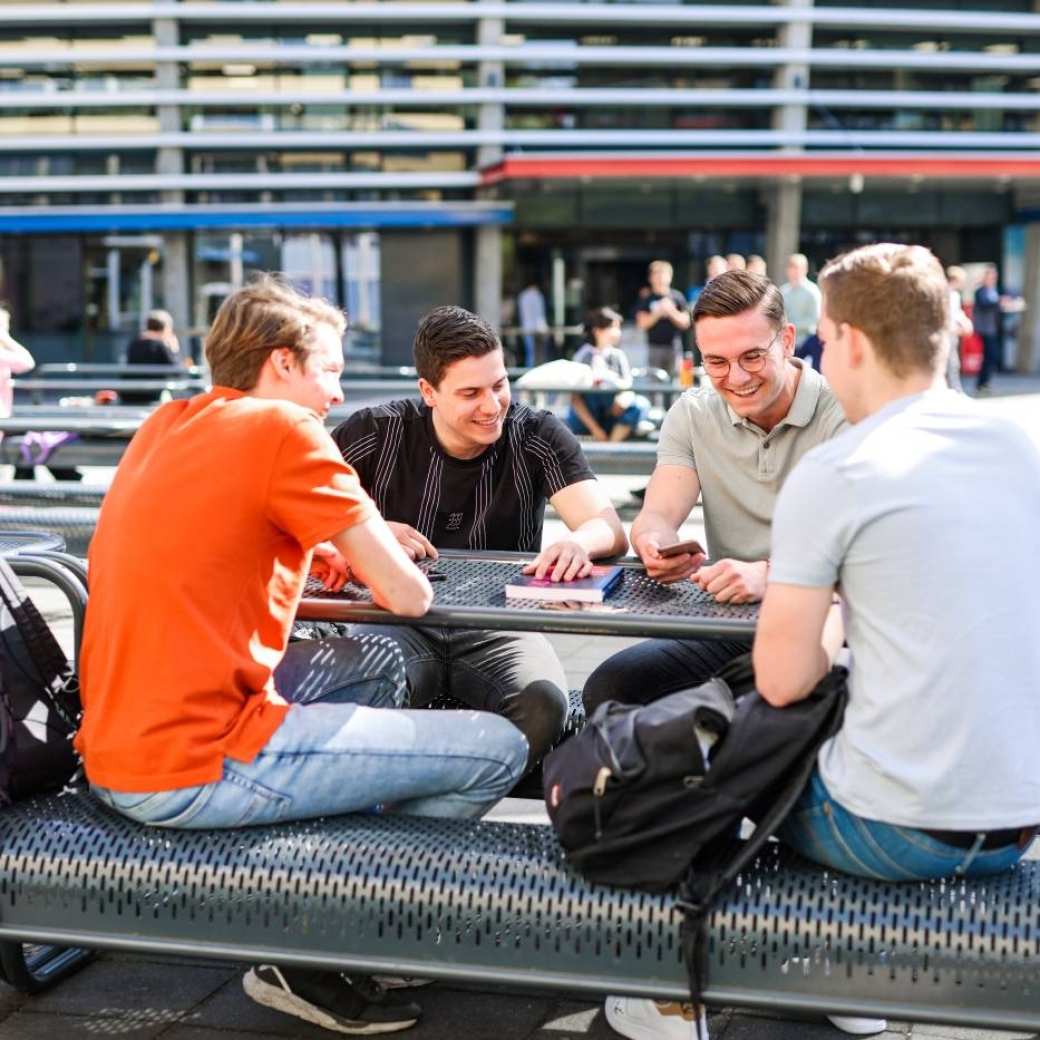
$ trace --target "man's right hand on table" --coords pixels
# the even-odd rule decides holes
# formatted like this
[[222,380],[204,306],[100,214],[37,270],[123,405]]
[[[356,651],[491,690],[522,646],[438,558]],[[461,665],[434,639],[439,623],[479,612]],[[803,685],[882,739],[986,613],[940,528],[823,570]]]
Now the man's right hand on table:
[[679,536],[667,537],[657,533],[649,533],[641,536],[635,547],[645,567],[648,576],[662,583],[672,583],[686,579],[698,570],[707,557],[702,553],[691,554],[687,553],[665,558],[659,555],[660,546],[675,542]]
[[414,561],[428,558],[435,561],[438,557],[438,553],[435,547],[418,531],[405,523],[388,521],[387,525],[408,556]]

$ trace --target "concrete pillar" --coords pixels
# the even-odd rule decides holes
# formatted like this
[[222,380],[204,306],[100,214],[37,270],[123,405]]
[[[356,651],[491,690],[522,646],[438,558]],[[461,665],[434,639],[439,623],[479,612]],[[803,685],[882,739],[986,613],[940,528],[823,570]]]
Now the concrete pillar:
[[1016,365],[1016,370],[1021,373],[1029,373],[1040,371],[1040,224],[1031,224],[1026,227],[1025,242],[1025,265],[1023,291],[1026,308],[1021,318]]
[[[161,288],[164,307],[173,317],[176,332],[183,341],[183,350],[188,350],[187,335],[192,325],[190,290],[190,265],[187,231],[167,231],[163,233]],[[158,149],[155,173],[177,175],[184,173],[184,153],[180,147],[165,147]],[[179,27],[176,18],[155,18],[153,22],[153,34],[158,47],[173,47],[179,44]],[[155,83],[158,90],[175,90],[181,88],[180,71],[176,62],[156,62]],[[180,109],[178,105],[162,104],[156,108],[161,133],[176,133],[182,130]],[[160,192],[161,203],[169,205],[179,205],[184,203],[184,193],[178,189]]]
[[[768,187],[766,192],[767,214],[767,235],[766,258],[770,276],[779,283],[783,281],[786,257],[791,253],[799,251],[802,191],[801,180],[789,179]],[[805,130],[807,123],[807,109],[804,103],[798,102],[779,106],[773,111],[773,129],[795,133]],[[774,86],[779,89],[806,91],[809,86],[809,66],[803,63],[791,63],[778,67],[774,77]],[[812,24],[808,22],[797,22],[782,26],[778,34],[778,45],[783,48],[808,49],[812,43]],[[814,0],[782,0],[782,6],[800,9],[812,8]],[[780,150],[782,154],[793,155],[803,152],[801,145],[784,145]]]
[[[162,289],[163,306],[173,317],[175,330],[180,338],[184,339],[192,325],[189,272],[190,268],[187,231],[165,231],[163,236],[161,285]],[[187,343],[182,343],[183,350],[187,350]]]
[[779,285],[786,280],[785,269],[787,257],[793,253],[799,252],[801,215],[802,189],[800,181],[784,181],[768,187],[767,194],[766,260],[770,277]]
[[[502,279],[503,270],[501,229],[497,224],[477,228],[475,235],[475,253],[473,294],[475,310],[496,329],[501,327]],[[478,128],[483,131],[500,131],[504,128],[505,116],[504,105],[496,102],[481,104],[478,111]],[[499,88],[505,85],[505,68],[502,62],[483,61],[478,63],[478,82],[481,87]],[[477,24],[477,42],[482,45],[498,45],[504,30],[504,22],[502,18],[481,17]],[[480,145],[477,154],[478,169],[501,162],[503,150],[500,144]],[[497,197],[497,189],[482,189],[477,192],[477,198],[492,199]],[[483,6],[495,0],[478,0],[477,9]]]

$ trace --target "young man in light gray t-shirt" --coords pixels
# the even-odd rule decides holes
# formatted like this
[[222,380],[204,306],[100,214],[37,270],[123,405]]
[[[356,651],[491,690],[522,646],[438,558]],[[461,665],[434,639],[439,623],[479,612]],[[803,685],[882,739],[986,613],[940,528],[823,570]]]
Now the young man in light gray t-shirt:
[[836,869],[871,878],[902,880],[1002,872],[1016,863],[1035,834],[1040,814],[1040,645],[1034,628],[1040,612],[1040,555],[1036,550],[1036,525],[1040,510],[1040,454],[1021,428],[980,411],[973,402],[937,385],[948,319],[948,292],[941,266],[924,248],[885,244],[860,248],[830,263],[822,272],[824,371],[854,427],[802,459],[780,494],[774,519],[771,570],[755,642],[754,657],[758,689],[779,707],[805,697],[826,670],[846,634],[852,661],[849,700],[842,731],[822,748],[811,783],[780,835],[805,855]]

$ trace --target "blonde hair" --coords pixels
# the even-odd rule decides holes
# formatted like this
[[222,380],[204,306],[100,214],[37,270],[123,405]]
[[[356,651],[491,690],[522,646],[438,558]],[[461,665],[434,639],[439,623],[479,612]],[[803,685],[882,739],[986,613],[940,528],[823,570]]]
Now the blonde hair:
[[672,264],[667,261],[661,260],[656,260],[651,262],[648,268],[648,276],[656,272],[660,272],[671,278],[674,272]]
[[308,356],[317,325],[330,325],[341,337],[347,328],[346,315],[324,299],[307,296],[296,289],[280,274],[264,274],[226,298],[218,311],[205,342],[205,353],[215,384],[245,391],[255,387],[264,363],[274,349],[285,348],[292,350],[296,365],[302,365]]
[[949,293],[946,277],[938,259],[926,247],[879,243],[858,248],[829,261],[820,273],[819,282],[827,315],[835,324],[845,323],[862,331],[871,341],[879,359],[896,377],[904,377],[915,371],[932,371],[944,347],[948,323]]

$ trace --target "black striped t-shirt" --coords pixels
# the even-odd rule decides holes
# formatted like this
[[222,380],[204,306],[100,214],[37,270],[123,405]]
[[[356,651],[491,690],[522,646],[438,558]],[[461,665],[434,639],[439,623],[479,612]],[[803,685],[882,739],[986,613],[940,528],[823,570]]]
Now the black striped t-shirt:
[[474,459],[458,459],[444,453],[434,433],[430,409],[419,400],[401,400],[357,411],[335,429],[333,435],[346,461],[358,472],[362,484],[385,519],[410,524],[439,548],[539,551],[546,500],[564,488],[595,477],[575,437],[555,415],[514,402],[507,412],[501,438]]

